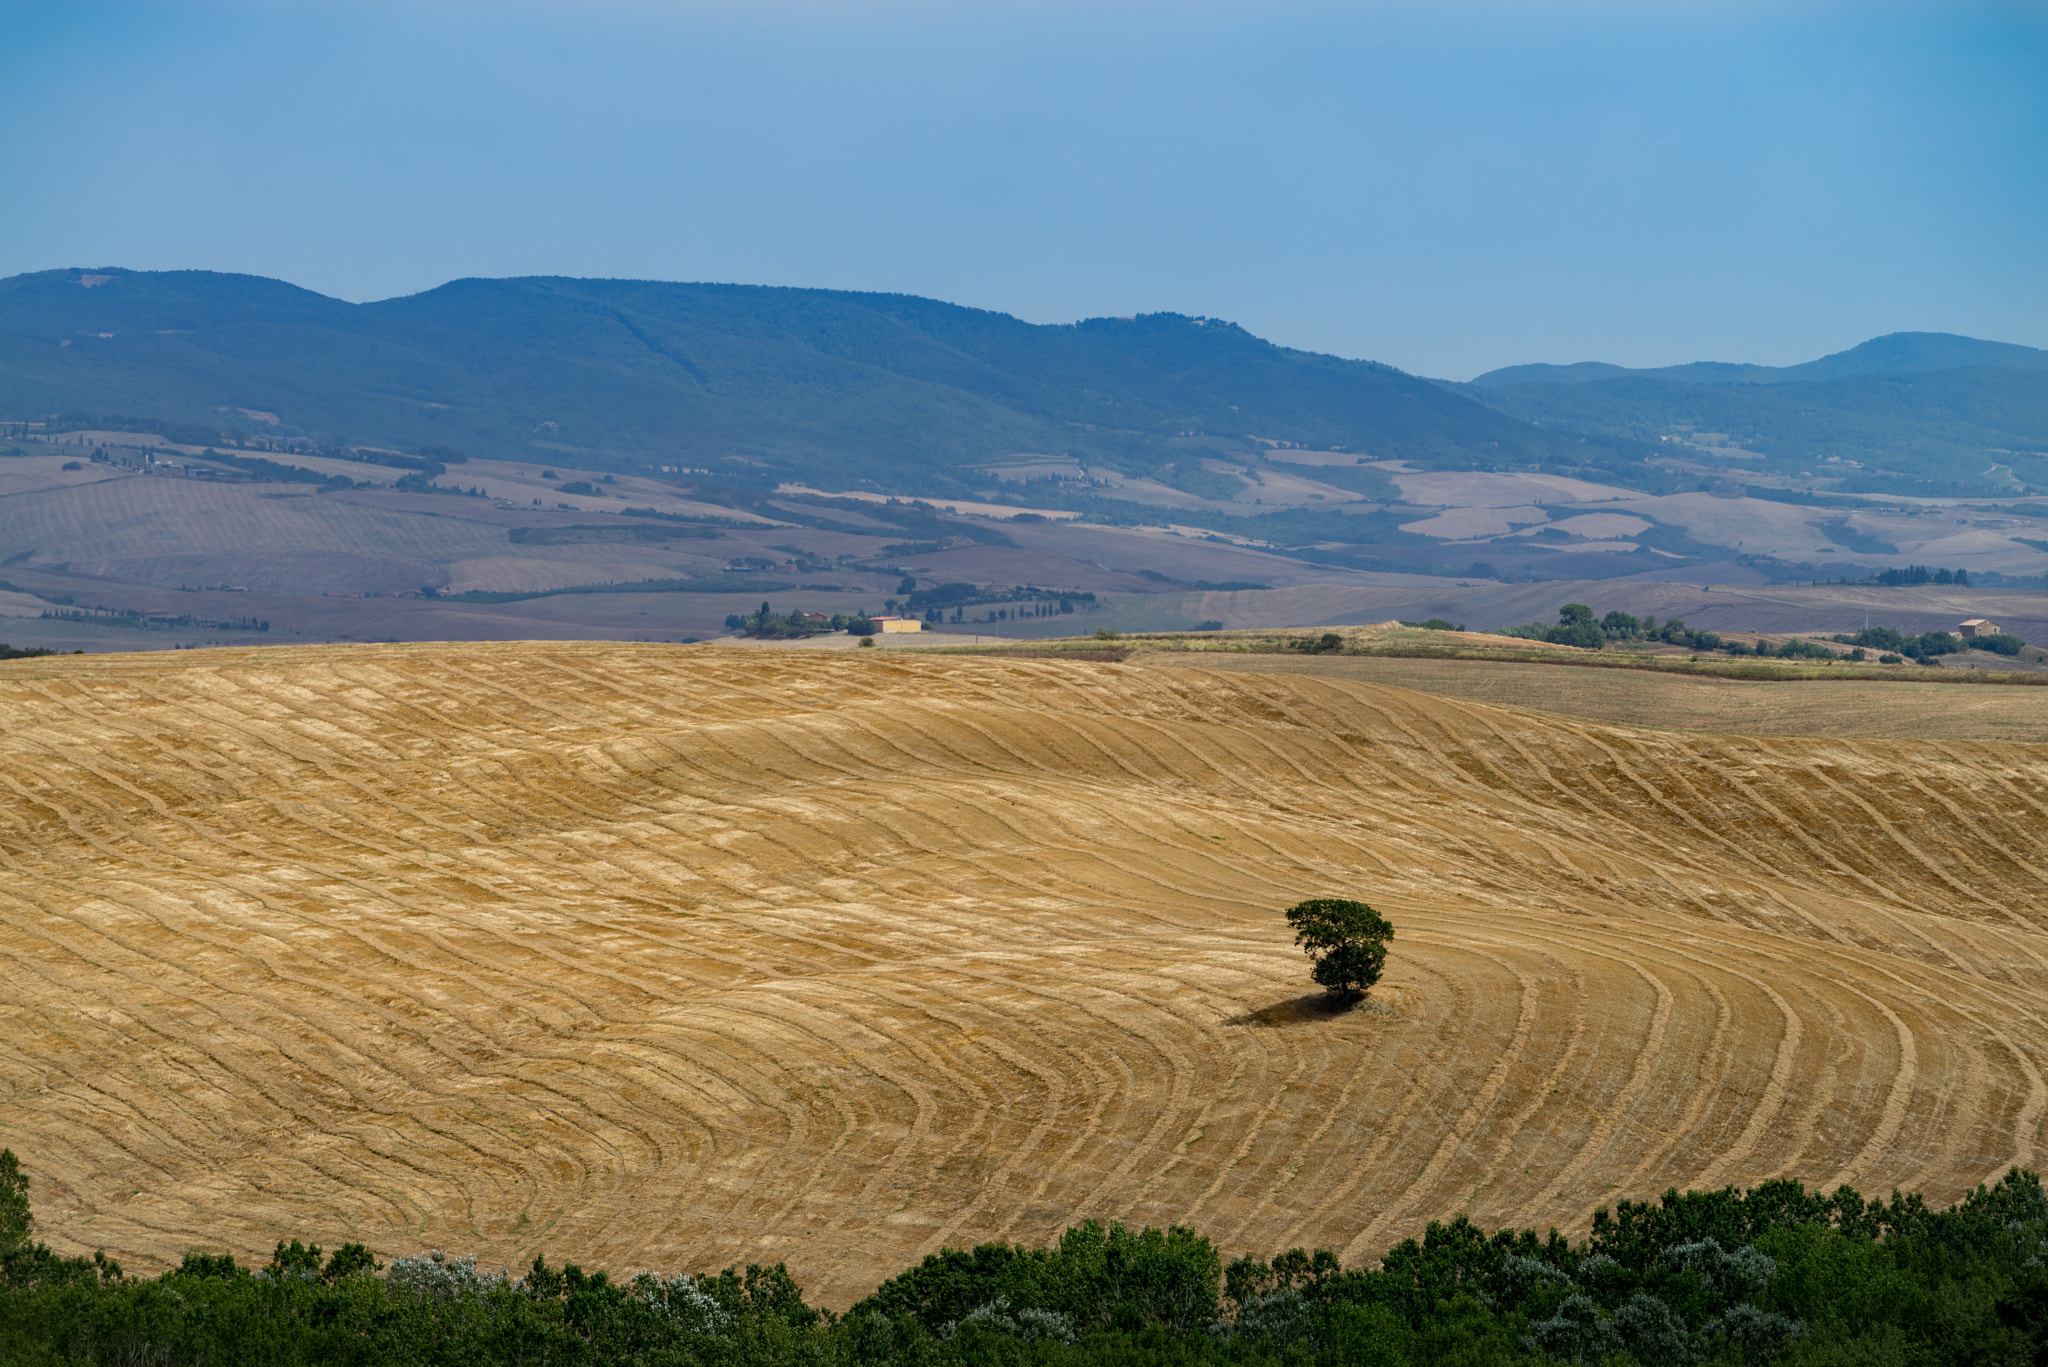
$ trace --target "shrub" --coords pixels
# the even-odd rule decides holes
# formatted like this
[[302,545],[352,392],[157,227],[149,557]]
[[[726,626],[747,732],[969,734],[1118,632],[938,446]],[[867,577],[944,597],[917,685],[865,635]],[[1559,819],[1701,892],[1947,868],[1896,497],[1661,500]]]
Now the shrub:
[[1855,645],[1889,652],[1904,653],[1908,644],[1907,639],[1898,631],[1889,627],[1877,626],[1864,628],[1848,640]]
[[1532,623],[1506,629],[1501,634],[1524,639],[1534,639],[1586,649],[1602,649],[1609,635],[1594,619],[1591,608],[1582,603],[1565,603],[1559,610],[1560,621],[1554,626]]
[[384,1280],[388,1286],[432,1301],[447,1302],[468,1295],[479,1295],[510,1283],[509,1275],[502,1271],[496,1274],[479,1273],[475,1255],[451,1256],[440,1249],[424,1255],[394,1258]]

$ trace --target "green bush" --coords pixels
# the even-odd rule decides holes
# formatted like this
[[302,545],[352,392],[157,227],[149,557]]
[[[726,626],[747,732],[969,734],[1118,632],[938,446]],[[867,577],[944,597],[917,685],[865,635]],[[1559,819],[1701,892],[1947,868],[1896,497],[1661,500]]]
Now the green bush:
[[1518,638],[1539,640],[1586,649],[1602,649],[1610,635],[1594,618],[1591,608],[1582,603],[1566,603],[1560,607],[1559,622],[1555,625],[1533,623],[1507,628],[1499,634]]
[[1891,627],[1877,626],[1865,628],[1848,639],[1850,643],[1863,647],[1903,654],[1908,645],[1907,638]]
[[0,1157],[0,1361],[25,1364],[216,1363],[247,1367],[492,1367],[542,1363],[597,1367],[856,1367],[860,1364],[1127,1367],[1214,1364],[1356,1367],[1604,1362],[1608,1367],[1776,1363],[2023,1364],[2048,1360],[2048,1205],[2037,1176],[2020,1169],[1940,1210],[1913,1195],[1873,1201],[1844,1186],[1829,1194],[1780,1178],[1749,1189],[1677,1193],[1597,1211],[1586,1239],[1478,1226],[1463,1216],[1430,1224],[1371,1267],[1344,1268],[1328,1249],[1239,1257],[1224,1268],[1212,1243],[1192,1230],[1082,1222],[1045,1248],[998,1243],[940,1251],[885,1282],[838,1319],[814,1309],[783,1265],[751,1265],[698,1276],[646,1273],[622,1279],[537,1257],[519,1278],[443,1253],[395,1259],[382,1277],[360,1244],[324,1257],[316,1245],[282,1240],[268,1265],[252,1274],[226,1255],[194,1254],[160,1278],[125,1277],[108,1259],[62,1259],[31,1241],[26,1182],[10,1152]]

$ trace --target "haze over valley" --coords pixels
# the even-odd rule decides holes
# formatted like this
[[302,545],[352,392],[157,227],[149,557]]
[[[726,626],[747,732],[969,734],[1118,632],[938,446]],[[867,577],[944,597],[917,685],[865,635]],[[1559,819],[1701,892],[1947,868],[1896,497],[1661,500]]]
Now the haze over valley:
[[[1815,599],[1805,618],[1711,595],[1700,584],[1768,591],[1922,565],[1966,572],[1977,590],[2042,588],[2048,563],[2048,371],[2032,349],[1902,334],[1784,374],[1737,366],[1560,382],[1540,366],[1445,386],[1378,365],[1288,350],[1216,320],[1164,314],[1051,327],[914,298],[765,288],[566,280],[462,281],[417,297],[358,307],[250,276],[56,271],[0,282],[0,401],[11,418],[0,482],[0,544],[19,641],[68,649],[245,640],[266,639],[710,638],[766,595],[806,612],[875,614],[945,589],[946,623],[1027,635],[1073,626],[1163,630],[1444,617],[1492,628],[1529,620],[1562,594],[1730,629],[1837,630],[1874,602],[1900,630],[1947,629],[1955,607],[1911,592]],[[1020,619],[1003,605],[1058,595],[1070,611]],[[1806,405],[1800,431],[1767,430],[1770,406]],[[2032,624],[2040,609],[1991,597],[1978,609]],[[2002,396],[1957,415],[1967,388]]]

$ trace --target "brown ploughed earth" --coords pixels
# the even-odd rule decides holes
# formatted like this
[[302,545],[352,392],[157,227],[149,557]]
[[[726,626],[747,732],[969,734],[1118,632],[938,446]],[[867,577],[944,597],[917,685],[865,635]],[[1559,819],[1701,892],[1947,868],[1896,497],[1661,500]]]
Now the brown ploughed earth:
[[[784,1259],[818,1302],[841,1307],[925,1252],[997,1238],[1039,1242],[1082,1216],[1194,1225],[1230,1253],[1325,1245],[1358,1262],[1441,1216],[1576,1230],[1616,1198],[1783,1176],[1942,1200],[2038,1155],[2048,1087],[2048,746],[1998,742],[1684,734],[1574,720],[1345,678],[1187,667],[617,644],[510,643],[229,650],[10,661],[1,675],[0,1137],[33,1175],[39,1234],[65,1252],[101,1247],[142,1271],[199,1248],[261,1258],[278,1237],[364,1241],[382,1257],[447,1247],[517,1268],[538,1252],[622,1271]],[[1363,896],[1399,927],[1386,977],[1365,1009],[1326,1011],[1279,915],[1301,897]]]

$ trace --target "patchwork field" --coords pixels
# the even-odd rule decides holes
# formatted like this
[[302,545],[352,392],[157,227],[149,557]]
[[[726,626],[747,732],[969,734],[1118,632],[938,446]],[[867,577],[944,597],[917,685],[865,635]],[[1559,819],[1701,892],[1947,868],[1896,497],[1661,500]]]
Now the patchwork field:
[[[1947,1198],[2013,1163],[2037,1163],[2048,1088],[2048,746],[1679,734],[1584,723],[1349,679],[906,654],[520,643],[299,648],[12,661],[0,675],[0,1137],[34,1174],[41,1236],[152,1269],[195,1247],[256,1254],[281,1235],[366,1241],[383,1256],[445,1246],[517,1266],[539,1251],[624,1270],[782,1257],[824,1304],[842,1305],[923,1251],[1000,1236],[1036,1241],[1086,1214],[1197,1225],[1231,1251],[1325,1244],[1358,1261],[1441,1215],[1574,1228],[1615,1197],[1783,1175]],[[1370,1009],[1327,1015],[1278,916],[1294,899],[1362,894],[1399,927],[1389,973]]]

